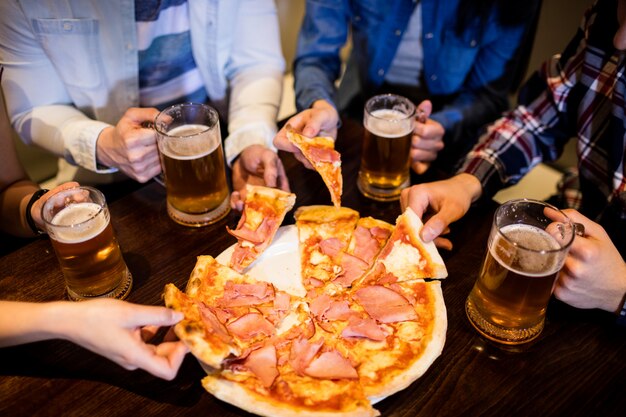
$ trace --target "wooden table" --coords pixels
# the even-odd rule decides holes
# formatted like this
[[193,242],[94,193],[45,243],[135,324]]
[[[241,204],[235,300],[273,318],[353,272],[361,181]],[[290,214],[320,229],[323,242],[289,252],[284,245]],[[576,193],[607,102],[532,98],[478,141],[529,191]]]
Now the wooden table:
[[[450,274],[442,285],[448,314],[448,330],[444,350],[425,375],[405,390],[382,401],[376,406],[384,416],[464,416],[487,415],[590,416],[626,415],[626,330],[615,325],[613,316],[604,312],[576,310],[556,301],[549,306],[546,328],[538,341],[527,352],[514,354],[501,351],[484,342],[469,325],[464,313],[464,302],[478,273],[495,204],[472,211],[451,229],[455,250],[442,253]],[[248,413],[212,397],[199,385],[204,373],[195,358],[188,355],[176,379],[170,382],[158,379],[142,371],[130,372],[80,347],[64,341],[47,341],[16,347],[0,349],[0,416],[191,416],[242,416]],[[200,229],[190,229],[177,225],[166,216],[164,189],[159,184],[152,183],[110,204],[112,220],[126,260],[134,276],[134,287],[128,301],[162,306],[162,289],[170,281],[183,288],[199,254],[217,256],[235,240],[225,232],[225,225],[235,226],[239,217],[235,212],[215,225]],[[63,278],[49,242],[44,237],[0,259],[0,298],[15,300],[42,301],[58,300],[64,297]],[[359,123],[347,120],[340,131],[337,147],[342,154],[344,174],[344,205],[358,210],[363,214],[393,222],[400,212],[398,203],[377,203],[363,198],[355,187],[362,130]],[[329,194],[317,174],[304,168],[289,155],[282,155],[298,205],[330,204]],[[284,223],[294,223],[291,213]]]

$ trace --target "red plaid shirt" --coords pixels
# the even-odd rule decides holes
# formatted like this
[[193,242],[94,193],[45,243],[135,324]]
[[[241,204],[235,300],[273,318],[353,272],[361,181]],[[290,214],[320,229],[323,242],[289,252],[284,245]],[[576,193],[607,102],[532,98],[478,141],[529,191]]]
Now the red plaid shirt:
[[580,176],[581,199],[580,211],[604,225],[607,230],[611,227],[619,227],[617,233],[622,241],[626,240],[626,155],[626,120],[624,94],[626,90],[625,53],[614,48],[612,41],[618,28],[616,0],[598,0],[587,12],[577,33],[563,53],[552,58],[527,82],[520,93],[519,106],[493,124],[467,158],[460,171],[475,175],[482,183],[485,195],[492,196],[498,189],[514,184],[532,168],[541,162],[555,160],[560,156],[566,142],[575,137],[577,141],[578,168]]

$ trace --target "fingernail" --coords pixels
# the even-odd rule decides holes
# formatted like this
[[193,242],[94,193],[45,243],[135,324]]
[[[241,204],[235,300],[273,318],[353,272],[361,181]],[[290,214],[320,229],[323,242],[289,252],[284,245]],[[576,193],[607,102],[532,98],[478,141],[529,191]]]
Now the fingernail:
[[173,315],[173,319],[178,322],[178,321],[182,321],[180,320],[184,319],[184,315],[183,313],[178,311],[174,311]]
[[434,233],[431,228],[424,227],[422,231],[422,238],[425,242],[429,242],[433,240],[434,236]]

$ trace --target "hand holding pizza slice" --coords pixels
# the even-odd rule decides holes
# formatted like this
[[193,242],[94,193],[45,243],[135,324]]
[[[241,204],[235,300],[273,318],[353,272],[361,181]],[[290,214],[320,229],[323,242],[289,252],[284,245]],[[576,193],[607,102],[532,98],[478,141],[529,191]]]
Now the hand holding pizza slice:
[[341,207],[341,200],[343,184],[343,180],[341,170],[341,159],[340,155],[334,148],[334,139],[330,137],[324,137],[320,136],[314,137],[310,137],[304,136],[296,132],[290,125],[286,126],[287,139],[299,149],[307,160],[311,163],[315,170],[320,174],[330,193],[332,201],[335,207]]

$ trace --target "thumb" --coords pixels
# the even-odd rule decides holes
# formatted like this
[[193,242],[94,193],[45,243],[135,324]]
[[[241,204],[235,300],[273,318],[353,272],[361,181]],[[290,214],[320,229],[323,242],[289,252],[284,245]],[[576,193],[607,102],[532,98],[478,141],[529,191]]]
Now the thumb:
[[441,217],[436,214],[427,221],[422,228],[420,235],[426,244],[431,241],[440,236],[442,232],[446,229],[447,225]]
[[160,326],[169,326],[177,323],[184,318],[184,314],[180,312],[164,307],[150,306],[144,306],[132,304],[131,310],[128,316],[128,324],[133,327],[140,327],[149,325]]
[[305,136],[313,137],[317,135],[320,131],[325,121],[324,114],[323,112],[312,112],[311,117],[307,121],[302,131]]
[[416,115],[417,121],[421,123],[425,123],[427,118],[431,116],[432,110],[432,104],[430,100],[423,100],[418,106],[416,110]]

